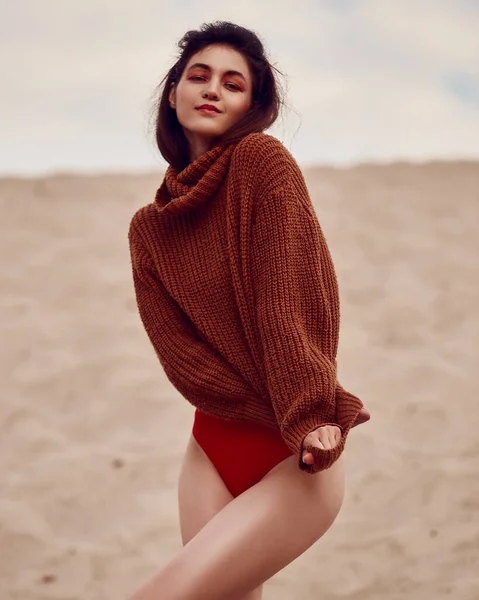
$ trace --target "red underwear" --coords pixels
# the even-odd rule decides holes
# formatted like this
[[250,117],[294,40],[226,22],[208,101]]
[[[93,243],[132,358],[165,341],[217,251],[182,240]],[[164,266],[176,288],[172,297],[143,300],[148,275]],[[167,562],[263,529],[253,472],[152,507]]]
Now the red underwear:
[[258,482],[277,464],[293,454],[283,440],[279,431],[249,420],[226,420],[207,414],[196,409],[192,432],[193,436],[215,467],[231,494],[236,497]]

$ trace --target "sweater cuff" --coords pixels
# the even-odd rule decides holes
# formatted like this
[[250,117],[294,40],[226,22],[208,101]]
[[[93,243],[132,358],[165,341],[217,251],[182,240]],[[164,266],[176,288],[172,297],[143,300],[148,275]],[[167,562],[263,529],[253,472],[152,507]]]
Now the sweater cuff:
[[[363,405],[359,399],[354,410],[349,409],[347,412],[347,417],[338,419],[341,423],[328,421],[323,423],[318,416],[312,416],[293,426],[286,427],[282,432],[283,438],[290,449],[296,454],[298,467],[309,475],[330,468],[343,452],[347,436],[349,431],[356,420]],[[303,447],[303,442],[306,436],[317,428],[326,425],[337,426],[341,431],[341,439],[339,443],[335,448],[329,449],[319,449],[308,444]],[[303,454],[308,452],[313,455],[314,461],[313,465],[305,464],[302,460]]]

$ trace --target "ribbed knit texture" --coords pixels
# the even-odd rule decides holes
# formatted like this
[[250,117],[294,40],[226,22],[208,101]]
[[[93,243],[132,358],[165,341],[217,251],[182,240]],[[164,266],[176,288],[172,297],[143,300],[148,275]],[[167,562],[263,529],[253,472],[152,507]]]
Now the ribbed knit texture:
[[[250,419],[279,429],[286,443],[297,456],[299,469],[311,473],[330,467],[343,451],[348,433],[364,403],[339,385],[336,362],[340,320],[338,287],[333,263],[299,166],[281,142],[268,134],[254,133],[238,142],[215,147],[191,163],[180,173],[169,167],[153,202],[137,211],[130,224],[129,239],[135,291],[142,322],[168,379],[191,404],[208,413],[227,419]],[[314,456],[314,465],[306,465],[301,461],[303,439],[310,432],[324,424],[337,424],[343,433],[340,444],[330,451],[305,446]]]

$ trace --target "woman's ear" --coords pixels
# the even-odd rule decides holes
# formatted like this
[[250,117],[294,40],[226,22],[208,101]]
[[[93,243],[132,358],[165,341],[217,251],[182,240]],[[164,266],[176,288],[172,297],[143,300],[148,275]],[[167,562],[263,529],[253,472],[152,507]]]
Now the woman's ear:
[[176,109],[176,91],[174,83],[173,82],[170,84],[169,101],[170,107],[174,109],[175,107]]

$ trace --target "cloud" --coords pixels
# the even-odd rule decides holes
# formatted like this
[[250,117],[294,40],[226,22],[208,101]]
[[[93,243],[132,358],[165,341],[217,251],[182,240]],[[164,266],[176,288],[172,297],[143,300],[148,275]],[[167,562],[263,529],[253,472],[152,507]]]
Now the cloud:
[[0,126],[2,130],[1,173],[33,173],[63,169],[146,169],[164,164],[146,134],[150,95],[175,59],[177,41],[187,30],[213,20],[228,19],[255,30],[265,43],[272,61],[285,73],[291,109],[271,132],[282,139],[301,163],[327,162],[341,164],[366,160],[423,159],[446,157],[479,157],[479,75],[477,69],[479,54],[479,12],[477,3],[466,0],[425,0],[397,2],[390,0],[304,0],[300,3],[244,1],[231,6],[212,0],[153,1],[99,0],[44,0],[41,4],[32,0],[7,5],[0,26],[0,67],[2,71],[2,95],[0,99]]

